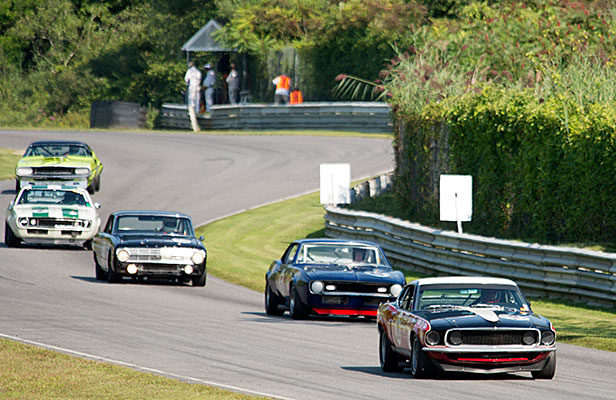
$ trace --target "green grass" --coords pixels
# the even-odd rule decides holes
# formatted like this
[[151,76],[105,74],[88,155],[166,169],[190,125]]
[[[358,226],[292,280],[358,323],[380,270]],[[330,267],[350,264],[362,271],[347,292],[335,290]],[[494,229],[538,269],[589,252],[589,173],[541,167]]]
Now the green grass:
[[[260,292],[264,290],[264,275],[270,263],[280,257],[290,242],[298,238],[324,236],[324,209],[319,203],[318,192],[252,210],[211,223],[196,230],[205,237],[205,244],[208,250],[208,273],[228,281]],[[534,311],[550,319],[556,328],[559,342],[610,351],[616,351],[616,311],[589,307],[556,300],[536,299],[530,298]],[[427,276],[414,271],[404,271],[407,281]]]
[[18,399],[22,400],[35,399],[145,399],[208,399],[221,400],[258,399],[263,397],[251,396],[200,384],[189,383],[152,374],[136,371],[132,369],[107,363],[92,361],[0,338],[0,398],[5,399]]
[[19,159],[20,159],[23,152],[11,149],[0,148],[0,180],[6,180],[15,178],[15,167]]

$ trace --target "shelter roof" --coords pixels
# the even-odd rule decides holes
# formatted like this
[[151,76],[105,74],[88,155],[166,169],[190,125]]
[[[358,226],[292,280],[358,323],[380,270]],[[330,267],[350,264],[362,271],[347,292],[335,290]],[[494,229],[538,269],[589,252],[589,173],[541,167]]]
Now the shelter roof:
[[196,33],[186,42],[184,44],[181,49],[185,51],[196,52],[224,52],[237,51],[235,49],[224,46],[221,42],[216,40],[213,34],[222,28],[215,20],[211,19]]

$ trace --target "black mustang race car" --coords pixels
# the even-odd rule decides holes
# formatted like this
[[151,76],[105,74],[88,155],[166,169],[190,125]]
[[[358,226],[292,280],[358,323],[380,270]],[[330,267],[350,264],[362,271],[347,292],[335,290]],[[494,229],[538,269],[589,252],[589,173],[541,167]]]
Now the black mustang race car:
[[154,211],[118,211],[110,215],[103,232],[96,235],[92,242],[96,277],[99,281],[106,279],[110,282],[119,282],[124,277],[156,279],[172,279],[184,283],[191,281],[193,286],[206,286],[206,264],[207,254],[201,238],[196,239],[190,216],[181,213]]
[[553,379],[556,367],[555,331],[549,320],[532,312],[528,303],[514,282],[507,279],[480,277],[450,277],[446,278],[424,278],[409,283],[395,301],[383,304],[379,307],[377,320],[380,337],[380,361],[382,370],[386,372],[402,370],[409,363],[412,377],[427,377],[437,371],[457,371],[487,373],[530,372],[535,379]]
[[267,315],[282,315],[287,309],[293,319],[305,318],[310,314],[364,316],[375,316],[379,303],[394,299],[406,282],[402,272],[392,270],[385,255],[377,244],[369,242],[326,239],[305,239],[293,242],[287,249],[280,260],[274,260],[266,274],[265,308]]

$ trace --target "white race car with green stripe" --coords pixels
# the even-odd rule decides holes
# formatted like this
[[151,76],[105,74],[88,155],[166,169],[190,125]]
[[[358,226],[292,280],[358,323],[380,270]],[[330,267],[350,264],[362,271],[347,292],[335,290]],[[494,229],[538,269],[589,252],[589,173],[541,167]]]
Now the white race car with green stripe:
[[6,210],[5,242],[8,247],[17,247],[24,242],[50,244],[82,244],[87,247],[100,228],[100,218],[97,211],[99,205],[93,202],[86,189],[69,188],[58,185],[41,185],[22,188]]

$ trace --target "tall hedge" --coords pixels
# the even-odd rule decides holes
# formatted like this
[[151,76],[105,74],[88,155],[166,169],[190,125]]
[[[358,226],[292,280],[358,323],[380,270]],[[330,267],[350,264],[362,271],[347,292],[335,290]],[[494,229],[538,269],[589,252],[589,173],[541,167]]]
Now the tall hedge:
[[551,243],[576,242],[611,242],[616,235],[616,197],[613,192],[616,175],[616,107],[612,104],[594,104],[582,107],[563,97],[539,99],[530,91],[487,88],[479,93],[471,93],[424,110],[421,116],[397,115],[397,192],[408,211],[407,218],[438,226],[438,176],[443,173],[473,175],[473,221],[465,225],[465,230],[487,235]]

